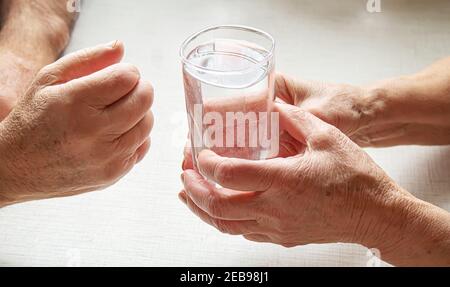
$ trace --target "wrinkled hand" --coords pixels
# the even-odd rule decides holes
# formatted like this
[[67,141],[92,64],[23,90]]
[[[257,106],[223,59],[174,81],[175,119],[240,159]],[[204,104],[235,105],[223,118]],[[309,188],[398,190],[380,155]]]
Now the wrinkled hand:
[[30,200],[71,195],[104,188],[116,182],[144,157],[150,146],[149,134],[153,124],[153,116],[150,110],[153,99],[152,86],[146,81],[141,80],[139,72],[133,65],[119,63],[123,55],[123,44],[115,42],[71,54],[41,70],[28,91],[11,113],[0,125],[0,195],[1,205],[5,205]]
[[[449,143],[450,126],[445,118],[447,114],[443,109],[448,106],[447,93],[439,94],[440,90],[446,90],[445,85],[436,80],[437,82],[427,83],[428,79],[438,79],[443,78],[446,83],[445,71],[435,72],[432,68],[430,72],[413,77],[403,77],[381,81],[367,86],[356,86],[345,84],[333,84],[310,81],[295,80],[286,76],[279,74],[276,79],[276,96],[286,103],[300,107],[339,129],[358,145],[364,147],[381,147],[416,144],[421,145],[444,145]],[[448,64],[444,63],[440,65],[447,68]],[[425,107],[422,99],[427,98]],[[420,93],[413,99],[414,93]]]
[[371,142],[375,141],[382,131],[386,130],[386,126],[380,127],[375,127],[371,126],[373,114],[373,105],[370,98],[371,93],[369,89],[361,87],[344,84],[332,84],[310,81],[295,80],[282,74],[278,74],[276,80],[276,91],[277,95],[283,102],[300,107],[339,129],[356,143],[361,146],[370,146]]
[[290,247],[310,243],[341,242],[365,242],[367,235],[380,226],[377,222],[388,222],[382,213],[387,202],[401,196],[408,196],[372,161],[368,155],[336,128],[322,121],[311,114],[291,105],[277,103],[276,108],[280,113],[281,128],[288,132],[298,143],[308,147],[301,153],[293,153],[290,157],[256,161],[221,157],[210,151],[202,151],[198,158],[200,172],[210,180],[220,184],[223,188],[214,187],[198,173],[192,170],[185,170],[182,175],[184,190],[180,193],[180,197],[194,213],[207,223],[226,233],[245,236],[249,240],[261,242],[270,242]]
[[[371,96],[372,91],[366,88],[343,84],[329,84],[317,82],[295,80],[282,74],[276,74],[275,89],[276,101],[296,106],[311,113],[326,122],[338,128],[353,141],[359,145],[365,147],[384,143],[392,137],[395,137],[403,131],[404,124],[398,123],[374,124],[373,117],[375,112],[374,107],[375,103]],[[289,134],[280,131],[280,149],[278,157],[285,157],[291,154],[301,152],[304,147],[301,143],[292,139]],[[190,146],[190,142],[187,142],[184,152],[183,169],[192,168],[192,155]],[[233,110],[229,107],[230,101],[215,103],[214,110]],[[222,109],[218,107],[218,105],[222,105]],[[234,157],[240,157],[237,155],[231,155]]]

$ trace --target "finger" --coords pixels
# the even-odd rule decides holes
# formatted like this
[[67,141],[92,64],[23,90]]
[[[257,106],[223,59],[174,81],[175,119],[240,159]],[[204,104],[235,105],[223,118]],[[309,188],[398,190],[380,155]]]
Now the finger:
[[272,159],[261,161],[257,161],[234,158],[222,157],[209,150],[204,150],[199,153],[198,159],[199,169],[202,175],[226,188],[245,191],[254,191],[263,192],[269,190],[280,171],[285,169],[279,159]]
[[306,98],[312,93],[313,87],[311,83],[307,82],[299,81],[280,73],[277,73],[275,80],[275,92],[276,96],[284,102],[288,104],[294,105],[298,105],[303,102],[305,98]]
[[120,64],[115,64],[104,69],[84,77],[73,80],[60,86],[67,94],[80,99],[89,105],[99,109],[102,109],[114,103],[122,98],[127,97],[130,92],[139,84],[140,74],[137,68],[131,64],[119,63]]
[[214,97],[206,100],[203,103],[203,113],[206,114],[210,112],[215,112],[219,113],[225,117],[227,112],[243,111],[263,112],[267,112],[268,107],[266,102],[261,100],[262,97],[267,97],[267,94],[258,93],[246,95],[245,97],[241,96]]
[[141,80],[130,93],[112,105],[106,108],[105,111],[108,116],[112,121],[111,128],[114,129],[114,132],[119,134],[125,132],[137,124],[149,110],[153,102],[153,88],[150,82]]
[[118,41],[115,41],[110,43],[100,45],[90,48],[85,49],[66,55],[54,63],[44,68],[41,74],[45,76],[40,79],[41,84],[46,86],[63,83],[86,76],[101,70],[109,66],[120,62],[124,54],[124,47],[122,42]]
[[282,131],[280,134],[279,151],[277,155],[277,157],[285,158],[295,156],[304,153],[306,148],[305,144],[302,143],[296,140],[286,132]]
[[193,170],[188,170],[182,173],[183,184],[187,194],[197,206],[214,218],[229,220],[255,220],[259,215],[259,203],[257,193],[253,192],[244,192],[215,187],[204,179],[200,174]]
[[193,169],[194,169],[194,166],[192,156],[192,151],[191,144],[190,140],[188,140],[185,146],[183,154],[182,170]]
[[330,134],[333,129],[333,127],[316,117],[310,113],[292,105],[286,104],[281,104],[275,103],[275,109],[279,114],[281,128],[287,131],[292,137],[298,141],[308,145],[308,147],[314,148],[314,144]]
[[[281,157],[284,158],[293,156],[304,152],[305,148],[305,145],[292,138],[287,132],[285,132],[280,134],[279,153],[278,151],[277,157]],[[182,170],[194,169],[193,158],[191,144],[190,140],[188,140],[184,148],[183,155]]]
[[116,157],[107,165],[101,168],[101,173],[98,175],[103,179],[102,183],[110,186],[116,183],[132,170],[136,164],[138,159],[138,154],[134,153],[129,155],[125,157],[121,156]]
[[219,230],[220,232],[233,235],[240,235],[252,233],[256,232],[260,230],[258,223],[254,220],[245,220],[239,221],[227,220],[223,220],[212,217],[197,206],[187,195],[185,191],[181,191],[179,195],[180,200],[187,205],[190,210],[203,221]]
[[272,241],[267,235],[261,234],[247,234],[242,236],[244,237],[244,238],[250,241],[258,242],[263,243],[271,243]]
[[133,128],[121,136],[116,139],[120,151],[134,153],[137,149],[140,146],[146,141],[152,129],[153,125],[153,115],[151,111],[149,111]]
[[141,146],[137,149],[135,155],[136,153],[136,163],[138,163],[142,161],[145,156],[148,152],[150,148],[151,144],[151,139],[149,138],[147,138]]

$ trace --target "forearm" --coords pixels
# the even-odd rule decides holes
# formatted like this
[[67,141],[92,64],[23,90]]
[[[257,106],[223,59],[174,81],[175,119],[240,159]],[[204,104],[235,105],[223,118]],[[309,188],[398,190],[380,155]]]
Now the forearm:
[[41,10],[46,7],[40,7],[39,3],[31,3],[27,1],[5,0],[0,2],[0,8],[2,20],[2,24],[0,36],[0,48],[14,52],[19,57],[26,60],[31,61],[42,67],[56,60],[68,43],[70,35],[70,22],[63,21],[54,13],[50,9],[46,10]]
[[412,75],[384,81],[373,85],[378,98],[385,102],[385,107],[380,111],[378,119],[379,121],[412,122],[425,124],[450,126],[450,57],[439,61],[419,73]]
[[413,197],[406,193],[395,196],[386,201],[386,204],[374,211],[373,216],[370,222],[371,226],[366,230],[370,230],[361,243],[370,248],[378,248],[382,259],[396,266],[450,266],[450,214],[442,209]]
[[2,24],[0,35],[0,121],[6,117],[15,105],[19,97],[24,94],[36,74],[41,68],[57,59],[68,39],[68,29],[50,30],[46,23],[31,11],[30,5],[24,5],[18,2],[6,1],[1,1],[0,8]]
[[450,144],[450,57],[437,62],[421,72],[412,75],[384,81],[368,86],[367,108],[370,112],[370,124],[365,130],[373,146],[385,146],[401,144],[420,144],[424,145],[443,144]]
[[10,50],[4,49],[0,47],[0,121],[2,121],[9,113],[15,105],[19,97],[25,93],[32,80],[37,72],[42,67],[39,65],[32,61],[28,61],[20,56],[15,52]]

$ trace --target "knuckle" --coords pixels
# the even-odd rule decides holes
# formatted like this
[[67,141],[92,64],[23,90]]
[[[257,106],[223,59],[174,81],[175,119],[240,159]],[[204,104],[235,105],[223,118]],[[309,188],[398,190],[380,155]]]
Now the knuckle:
[[223,207],[220,201],[217,196],[216,196],[212,194],[208,197],[208,212],[211,216],[216,217],[222,217],[223,213]]
[[292,236],[291,236],[287,233],[276,233],[278,234],[273,234],[271,235],[271,239],[274,243],[282,246],[286,248],[291,248],[297,246],[297,244],[293,243]]
[[335,143],[335,139],[334,134],[335,136],[335,130],[331,127],[324,127],[319,130],[311,137],[309,141],[311,145],[315,148],[320,149],[326,149],[330,147]]
[[334,126],[331,126],[331,125],[326,128],[327,129],[327,133],[331,136],[330,137],[335,139],[340,137],[342,134],[342,133],[339,129]]
[[52,118],[57,115],[61,116],[65,119],[65,103],[62,98],[56,97],[52,91],[49,91],[48,88],[43,88],[34,92],[34,94],[30,95],[31,99],[29,108],[33,109],[33,113],[36,113],[38,111],[48,111],[40,114],[42,115],[46,115]]
[[146,118],[142,120],[144,121],[144,122],[137,132],[135,138],[133,138],[133,143],[132,141],[131,145],[134,146],[137,144],[143,143],[141,142],[150,135],[150,124],[148,119]]
[[217,219],[213,219],[213,223],[216,229],[218,229],[221,233],[233,235],[238,235],[242,234],[235,225],[229,222],[223,220]]
[[279,236],[283,236],[282,235],[289,232],[292,228],[293,227],[289,224],[287,220],[281,218],[281,217],[279,214],[275,214],[274,219],[274,227],[277,232],[276,232]]
[[280,184],[279,180],[278,180],[280,176],[280,172],[278,171],[273,172],[265,168],[264,168],[257,171],[259,175],[259,177],[258,181],[262,191],[270,191],[276,189]]
[[58,77],[56,72],[57,68],[55,64],[51,65],[46,66],[39,71],[36,77],[37,81],[37,85],[42,86],[50,86],[57,83],[58,81]]
[[154,118],[152,113],[150,112],[144,117],[143,122],[144,120],[143,126],[140,132],[139,140],[140,140],[149,136],[151,131],[153,127]]
[[295,244],[287,242],[283,242],[282,244],[281,242],[281,246],[285,247],[286,248],[292,248],[296,246]]
[[234,176],[234,165],[232,161],[228,159],[226,159],[217,164],[214,170],[214,177],[217,181],[219,183],[224,183],[228,182],[232,180]]
[[153,100],[153,97],[149,89],[145,86],[143,86],[140,91],[136,94],[133,104],[141,111],[147,111],[151,108]]
[[153,99],[154,93],[154,88],[152,84],[148,81],[142,81],[142,83],[144,87],[145,94],[149,96],[149,99]]
[[230,230],[229,229],[228,224],[221,220],[215,219],[213,219],[213,223],[214,227],[222,233],[226,234],[230,234]]
[[323,115],[322,110],[321,108],[316,106],[311,106],[313,107],[308,107],[308,109],[307,109],[309,113],[317,117],[321,118]]
[[144,90],[142,95],[141,98],[142,103],[141,104],[144,109],[147,110],[152,106],[154,97],[154,93],[153,88],[151,84],[147,82],[144,87]]
[[280,233],[281,234],[288,231],[290,228],[289,223],[288,225],[285,221],[281,220],[280,219],[278,226],[278,230]]
[[309,116],[307,112],[305,110],[297,108],[294,112],[295,112],[295,116],[300,119],[305,119]]
[[118,63],[120,64],[116,64],[113,75],[115,78],[115,80],[119,81],[119,84],[123,84],[136,83],[139,78],[140,78],[140,74],[138,68],[135,66],[131,64],[125,63]]
[[123,70],[129,73],[136,74],[134,75],[140,76],[140,74],[139,70],[135,65],[128,63],[120,63],[119,66],[122,67]]
[[125,154],[129,150],[133,143],[125,137],[124,136],[120,136],[118,137],[112,141],[111,145],[113,150],[114,150],[114,153],[121,156],[121,155]]
[[111,184],[115,182],[122,176],[123,172],[123,168],[122,164],[114,163],[110,163],[105,165],[103,173],[103,179],[106,184]]
[[106,85],[113,87],[119,86],[126,87],[131,90],[137,83],[140,77],[139,72],[136,67],[135,67],[130,64],[126,64],[120,63],[114,65],[110,67],[108,73],[106,77],[101,84]]
[[89,47],[81,50],[77,52],[76,57],[76,61],[79,63],[83,63],[90,60],[93,56],[95,52],[95,48],[93,48]]

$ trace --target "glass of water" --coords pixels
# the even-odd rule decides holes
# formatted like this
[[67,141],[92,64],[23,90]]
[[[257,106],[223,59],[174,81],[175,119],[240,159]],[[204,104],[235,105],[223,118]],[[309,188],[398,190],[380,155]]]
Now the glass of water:
[[270,158],[278,153],[278,115],[272,112],[274,99],[275,67],[274,57],[275,43],[273,37],[264,31],[244,26],[225,25],[207,28],[189,37],[182,45],[180,52],[182,62],[186,104],[194,166],[197,169],[197,155],[204,149],[209,149],[222,156],[258,160]]

